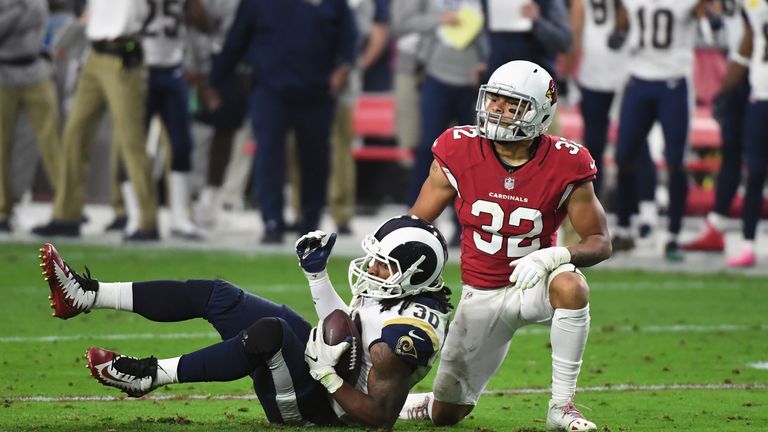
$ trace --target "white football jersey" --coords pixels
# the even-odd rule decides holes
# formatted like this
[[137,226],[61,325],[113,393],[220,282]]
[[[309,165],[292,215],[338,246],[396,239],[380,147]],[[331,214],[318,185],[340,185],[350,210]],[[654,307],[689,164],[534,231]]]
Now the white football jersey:
[[691,76],[694,58],[694,48],[697,32],[697,19],[693,16],[694,9],[700,0],[622,0],[629,16],[630,28],[628,39],[630,60],[629,61],[629,70],[632,76],[647,80],[669,80]]
[[727,47],[728,52],[738,52],[744,32],[744,26],[741,8],[739,4],[740,0],[720,0],[722,9],[722,15],[724,26],[726,49]]
[[[374,344],[381,342],[386,343],[398,358],[415,367],[408,386],[413,385],[419,381],[429,372],[443,345],[447,334],[450,312],[445,313],[440,311],[436,301],[424,296],[420,296],[400,313],[400,303],[382,312],[380,302],[376,299],[363,297],[354,319],[359,321],[364,355],[359,378],[356,384],[357,389],[367,394],[368,375],[372,367],[369,348]],[[331,398],[334,409],[341,419],[347,415],[337,402]]]
[[751,87],[751,98],[759,100],[768,100],[768,1],[764,0],[744,0],[742,5],[749,21],[753,33],[752,52],[749,70],[749,79]]
[[607,92],[614,92],[623,85],[626,75],[626,63],[628,59],[626,49],[617,51],[608,48],[608,39],[615,25],[616,7],[616,0],[575,0],[583,2],[584,14],[584,19],[582,37],[582,56],[577,79],[580,85],[591,90]]
[[149,14],[144,22],[142,30],[145,64],[149,66],[169,67],[182,63],[184,52],[186,27],[185,20],[186,0],[135,0],[146,2],[149,9]]

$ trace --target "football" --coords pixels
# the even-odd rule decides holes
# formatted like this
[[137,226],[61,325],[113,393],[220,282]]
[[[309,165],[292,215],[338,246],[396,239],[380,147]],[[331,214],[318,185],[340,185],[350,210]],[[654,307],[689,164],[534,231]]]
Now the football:
[[357,327],[349,315],[340,309],[337,309],[332,312],[324,319],[322,327],[324,342],[330,345],[336,345],[343,342],[351,336],[352,339],[350,348],[343,353],[335,367],[337,374],[345,381],[353,385],[357,382],[361,367],[363,357],[362,342],[359,331]]

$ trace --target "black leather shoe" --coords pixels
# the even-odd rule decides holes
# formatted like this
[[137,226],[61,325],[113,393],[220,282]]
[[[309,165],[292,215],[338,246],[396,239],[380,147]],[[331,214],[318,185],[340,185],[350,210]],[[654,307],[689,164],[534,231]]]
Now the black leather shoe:
[[124,230],[127,224],[127,216],[116,216],[113,220],[109,225],[105,227],[105,231],[120,231]]
[[53,236],[80,237],[80,229],[81,221],[69,221],[53,219],[47,224],[33,228],[31,232],[36,235],[49,237]]
[[350,226],[348,222],[344,222],[346,223],[342,223],[337,226],[337,231],[338,235],[351,235],[352,231]]
[[157,229],[152,229],[146,230],[138,229],[132,233],[125,236],[123,240],[127,242],[138,242],[159,241],[160,239],[159,233]]
[[0,232],[10,232],[11,230],[10,224],[8,219],[3,219],[1,220],[0,221]]

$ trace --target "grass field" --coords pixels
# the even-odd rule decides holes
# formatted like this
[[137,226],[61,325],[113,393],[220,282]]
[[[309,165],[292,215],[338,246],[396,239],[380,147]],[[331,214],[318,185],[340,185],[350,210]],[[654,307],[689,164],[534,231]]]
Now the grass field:
[[[591,292],[592,329],[579,382],[578,404],[586,406],[582,411],[604,431],[768,431],[768,370],[749,366],[768,362],[768,278],[725,275],[688,275],[587,269]],[[40,274],[36,245],[0,244],[0,401],[0,430],[173,430],[182,431],[296,430],[268,425],[247,379],[228,383],[183,384],[159,389],[143,400],[122,399],[118,390],[101,386],[89,376],[82,353],[90,346],[103,346],[134,355],[175,356],[216,342],[216,336],[206,322],[152,323],[134,314],[100,310],[65,321],[51,318],[47,299],[48,289]],[[57,247],[69,264],[80,271],[87,263],[96,279],[111,281],[223,277],[252,292],[290,305],[313,322],[314,312],[304,279],[294,257],[149,249],[84,247],[66,244]],[[550,376],[548,328],[530,326],[516,334],[511,351],[471,417],[449,431],[543,431]],[[346,281],[347,260],[335,258],[328,269],[342,296],[349,297]],[[398,422],[396,430],[437,430],[425,422]],[[451,287],[459,287],[458,265],[450,265],[446,276]],[[429,390],[433,375],[429,375],[414,390]]]

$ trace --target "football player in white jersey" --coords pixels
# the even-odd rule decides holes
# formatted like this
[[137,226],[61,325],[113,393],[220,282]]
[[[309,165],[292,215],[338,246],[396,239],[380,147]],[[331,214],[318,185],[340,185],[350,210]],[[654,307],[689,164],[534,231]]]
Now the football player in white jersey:
[[344,310],[352,316],[359,329],[364,349],[361,372],[357,382],[344,382],[333,368],[351,344],[327,345],[307,321],[288,306],[276,304],[221,280],[158,281],[107,283],[91,279],[89,270],[81,276],[68,266],[51,244],[43,245],[40,255],[44,274],[49,285],[54,316],[64,320],[95,309],[111,309],[131,311],[157,322],[172,322],[204,317],[221,334],[222,342],[173,358],[134,358],[101,348],[88,348],[86,355],[92,376],[104,385],[118,388],[133,397],[140,397],[163,385],[182,382],[229,381],[250,376],[267,418],[272,423],[300,425],[351,425],[391,429],[411,387],[427,374],[442,347],[448,328],[450,290],[443,285],[442,274],[447,257],[447,245],[441,233],[433,226],[413,216],[400,216],[388,220],[361,242],[366,255],[351,261],[348,274],[353,300],[349,306],[342,301],[330,282],[326,266],[337,235],[315,231],[300,238],[295,245],[299,262],[307,277],[320,321],[335,309]]
[[[601,193],[603,170],[603,157],[608,140],[611,107],[616,102],[615,97],[625,83],[628,75],[626,65],[628,58],[627,49],[613,49],[607,44],[615,26],[618,3],[614,0],[573,0],[571,4],[571,22],[574,38],[565,66],[565,73],[573,73],[578,64],[576,79],[580,92],[579,106],[583,121],[583,135],[584,143],[595,160],[598,169],[594,183],[595,194],[599,197]],[[640,215],[644,221],[641,227],[641,237],[649,234],[650,230],[645,228],[653,225],[656,209],[654,198],[657,179],[649,148],[645,146],[638,164],[645,174],[638,181],[638,188],[637,194],[640,201]],[[634,247],[634,238],[620,239],[614,245],[614,251],[628,250]]]
[[[720,92],[713,100],[712,109],[714,117],[720,125],[721,147],[721,161],[715,184],[715,201],[712,209],[706,216],[699,232],[694,239],[682,245],[683,250],[690,251],[723,252],[725,248],[725,240],[724,231],[742,176],[743,142],[743,124],[745,111],[750,92],[750,85],[745,73],[737,84],[728,87],[728,92]],[[727,57],[739,52],[744,30],[744,21],[739,0],[720,0],[719,7],[723,25],[720,33],[727,51],[722,54]]]
[[668,174],[669,206],[668,238],[665,247],[665,259],[680,262],[684,257],[679,247],[678,238],[688,193],[687,176],[683,159],[688,140],[690,120],[690,87],[688,78],[692,73],[698,19],[705,16],[707,0],[662,0],[651,2],[644,0],[622,0],[622,7],[617,25],[618,30],[630,29],[627,37],[630,53],[628,65],[630,76],[624,92],[619,122],[618,144],[615,158],[619,168],[618,185],[618,225],[614,237],[629,236],[629,217],[637,202],[635,180],[646,174],[637,163],[645,149],[647,135],[656,119],[661,123],[665,142],[664,151]]
[[727,93],[734,88],[747,72],[751,90],[745,112],[743,138],[744,161],[746,166],[746,190],[742,212],[742,244],[736,254],[727,260],[727,264],[732,267],[751,267],[756,265],[755,242],[758,221],[762,213],[763,201],[763,188],[768,167],[768,147],[765,140],[768,135],[768,2],[764,0],[743,0],[741,4],[744,11],[745,21],[743,38],[739,51],[731,54],[728,71],[723,84],[722,92]]
[[[191,131],[191,118],[188,106],[188,85],[184,75],[183,64],[186,29],[188,23],[200,28],[206,28],[205,10],[200,0],[136,0],[146,2],[149,12],[144,20],[142,28],[142,42],[144,54],[144,60],[149,72],[146,105],[146,125],[158,114],[167,132],[172,147],[171,158],[171,170],[168,178],[169,194],[169,202],[171,210],[171,234],[187,239],[202,239],[201,232],[192,221],[189,212],[190,193],[188,181],[191,168],[191,151],[193,145]],[[128,222],[132,221],[130,207],[131,200],[129,196],[125,200],[127,206]],[[124,183],[121,189],[124,195],[132,194],[129,184]],[[126,230],[131,230],[130,223]]]

